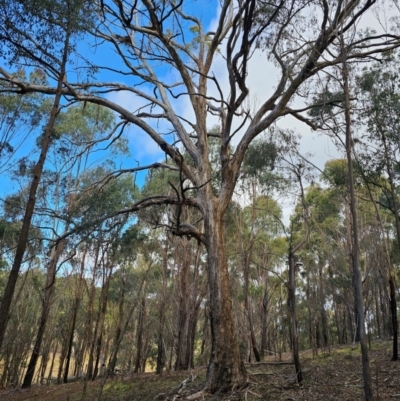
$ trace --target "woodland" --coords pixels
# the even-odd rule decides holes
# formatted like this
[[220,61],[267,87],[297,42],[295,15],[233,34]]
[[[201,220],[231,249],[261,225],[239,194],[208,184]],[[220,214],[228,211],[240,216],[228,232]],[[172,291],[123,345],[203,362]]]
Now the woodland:
[[[150,387],[136,399],[191,400],[202,399],[377,400],[400,395],[400,381],[392,382],[393,392],[379,397],[379,388],[389,384],[381,371],[398,377],[398,308],[400,276],[400,117],[400,9],[397,1],[359,0],[0,0],[0,399],[14,389],[40,389],[30,399],[45,399],[46,389],[72,382],[80,388],[76,400],[109,400],[109,381],[122,374],[126,383],[150,382]],[[342,391],[347,385],[345,369],[360,371],[358,395],[305,395],[307,386],[322,380],[309,356],[329,358],[323,374]],[[278,395],[267,392],[274,387],[270,375],[278,381],[289,375],[301,393]],[[330,142],[333,156],[325,156],[318,146],[305,146],[311,135]],[[147,399],[154,379],[163,380],[164,390]],[[277,371],[254,371],[274,365]],[[200,368],[201,381],[192,386]]]

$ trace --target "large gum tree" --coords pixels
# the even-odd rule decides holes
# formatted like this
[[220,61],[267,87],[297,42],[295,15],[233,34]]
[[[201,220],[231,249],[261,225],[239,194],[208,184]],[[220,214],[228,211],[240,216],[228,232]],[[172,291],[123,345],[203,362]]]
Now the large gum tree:
[[[167,168],[178,171],[181,185],[174,188],[173,195],[160,194],[143,199],[122,212],[134,212],[146,207],[168,204],[176,208],[173,231],[179,235],[188,235],[205,244],[208,255],[208,272],[211,319],[212,351],[203,392],[193,395],[192,400],[204,393],[241,387],[247,384],[246,370],[240,356],[230,289],[230,279],[224,239],[224,215],[231,200],[246,151],[251,141],[281,118],[288,115],[315,128],[304,113],[309,109],[304,99],[309,93],[311,78],[327,73],[333,66],[344,63],[339,38],[346,36],[346,62],[364,60],[400,45],[398,37],[393,31],[380,34],[357,32],[359,21],[375,5],[375,0],[270,0],[220,0],[217,20],[212,31],[207,31],[196,12],[199,3],[186,0],[99,0],[92,5],[98,8],[98,25],[89,33],[97,42],[99,51],[107,49],[109,55],[100,62],[93,60],[94,71],[105,71],[114,76],[110,82],[102,82],[100,74],[96,80],[78,81],[79,74],[68,74],[63,85],[63,94],[67,100],[95,103],[109,108],[119,115],[123,123],[130,124],[152,139],[165,153],[169,163],[157,163],[139,168]],[[250,60],[255,51],[260,53],[259,63],[274,65],[277,79],[264,75],[265,97],[258,99],[258,107],[250,109],[248,76],[252,73]],[[42,92],[49,95],[57,93],[56,87],[30,84],[17,79],[1,67],[1,79],[11,82],[16,93]],[[202,222],[182,221],[180,211],[183,205],[198,208]],[[210,156],[212,143],[216,140],[218,144],[217,166]],[[218,118],[220,131],[209,130],[211,116]],[[127,102],[114,100],[128,98],[127,93],[134,99],[132,108]],[[295,109],[290,106],[296,98],[302,100],[302,105]],[[109,96],[113,93],[124,92],[124,96]]]

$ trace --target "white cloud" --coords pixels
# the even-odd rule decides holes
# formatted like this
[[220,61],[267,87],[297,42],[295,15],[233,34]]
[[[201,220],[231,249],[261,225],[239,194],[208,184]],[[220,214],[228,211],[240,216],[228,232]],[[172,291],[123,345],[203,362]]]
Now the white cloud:
[[[162,160],[164,156],[163,152],[157,144],[152,140],[150,136],[139,127],[131,125],[127,132],[127,136],[132,154],[132,160],[128,160],[130,164],[136,164],[138,161],[141,165],[150,163],[152,162]],[[128,110],[135,113],[137,110],[148,111],[148,107],[147,106],[149,102],[145,99],[134,94],[134,93],[127,91],[119,91],[108,96],[108,99],[123,106]],[[148,120],[149,125],[158,132],[166,132],[168,127],[162,120],[158,122],[154,120]],[[157,112],[157,110],[153,108],[153,112]],[[145,89],[140,89],[145,92]]]
[[[271,96],[279,81],[279,71],[273,63],[267,60],[267,55],[258,49],[249,62],[248,70],[247,83],[250,91],[248,96],[249,102],[260,105]],[[321,169],[327,160],[334,158],[343,157],[329,137],[312,131],[308,126],[292,117],[279,118],[278,125],[283,128],[293,129],[302,134],[301,150],[304,154],[312,153],[311,161]],[[142,131],[135,127],[130,130],[129,135],[135,159],[146,163],[151,158],[155,160],[163,158],[163,154],[155,143]],[[229,86],[226,62],[222,55],[217,55],[212,66],[211,72],[215,75],[227,101],[229,94]],[[120,92],[109,97],[132,111],[144,106],[146,101],[128,92]],[[186,119],[193,121],[195,116],[187,94],[175,99],[170,99],[177,113]],[[378,7],[364,15],[357,29],[369,27],[382,31],[383,27],[376,18]],[[214,17],[209,23],[208,29],[215,30],[218,22],[218,17],[220,10],[218,1]],[[164,70],[163,74],[168,81],[179,80],[175,70]],[[219,99],[219,92],[214,84],[210,80],[209,85],[209,95]],[[169,126],[162,121],[158,127],[153,121],[152,126],[160,132],[166,132]],[[218,117],[209,115],[207,121],[209,128],[218,123]],[[233,145],[237,144],[244,132],[245,126],[233,141]],[[238,127],[241,119],[237,119],[234,123],[234,129]],[[221,45],[222,52],[225,45]],[[386,11],[381,9],[381,14]],[[299,106],[296,101],[295,107]]]

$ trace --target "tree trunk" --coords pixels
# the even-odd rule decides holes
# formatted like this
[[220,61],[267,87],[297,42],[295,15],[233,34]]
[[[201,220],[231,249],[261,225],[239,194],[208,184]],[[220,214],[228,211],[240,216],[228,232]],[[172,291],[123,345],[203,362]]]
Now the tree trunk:
[[60,72],[58,79],[56,92],[48,123],[45,130],[41,143],[41,152],[33,173],[33,177],[30,185],[29,194],[21,229],[17,244],[13,264],[8,279],[1,304],[0,311],[0,350],[2,346],[6,329],[8,324],[10,309],[17,281],[28,241],[32,218],[36,202],[36,196],[48,151],[52,140],[53,129],[59,109],[65,74],[65,66],[67,61],[69,46],[69,33],[67,33]]
[[140,372],[141,368],[142,355],[143,347],[143,329],[144,325],[145,305],[145,296],[143,296],[142,301],[141,308],[140,308],[138,321],[137,328],[137,338],[136,351],[137,349],[135,365],[134,369],[134,373],[136,373]]
[[[345,98],[346,143],[346,153],[348,165],[348,181],[352,222],[352,244],[353,274],[356,292],[356,298],[358,325],[357,323],[361,346],[364,386],[365,401],[372,401],[373,397],[368,347],[365,333],[364,312],[364,306],[361,275],[359,264],[359,246],[357,213],[354,184],[352,153],[351,123],[350,108],[350,95],[348,79],[348,70],[346,61],[343,61],[342,71],[343,77],[343,86]],[[346,52],[343,43],[342,48],[344,58]]]
[[189,284],[190,260],[189,255],[187,250],[188,244],[186,239],[182,239],[181,260],[182,260],[179,278],[179,307],[178,330],[176,352],[175,370],[185,370],[189,367],[185,364],[186,350],[188,342],[188,314]]
[[241,239],[242,245],[241,243],[244,274],[244,304],[247,316],[250,338],[250,342],[252,350],[257,363],[261,361],[260,354],[257,347],[257,343],[255,337],[251,303],[249,297],[249,285],[250,265],[255,237],[254,231],[255,231],[254,225],[256,217],[256,209],[255,205],[256,197],[256,181],[254,178],[252,181],[252,211],[251,230],[251,234],[248,248],[244,249],[243,239]]
[[[93,368],[94,357],[94,353],[96,346],[98,351],[97,354],[99,357],[101,350],[101,336],[103,331],[105,315],[106,314],[108,297],[108,291],[111,277],[112,273],[112,268],[103,282],[99,303],[99,307],[98,311],[92,340],[89,355],[87,373],[87,378],[90,380],[95,379],[98,370]],[[98,365],[98,357],[96,360],[96,368]]]
[[[57,384],[61,384],[62,380],[61,380],[64,364],[65,359],[67,352],[68,346],[67,341],[64,341],[62,345],[59,361],[59,364],[57,378]],[[64,338],[64,340],[68,340],[65,338]]]
[[252,247],[248,247],[250,248],[245,252],[243,256],[244,272],[244,304],[247,317],[250,337],[250,342],[252,351],[253,351],[256,362],[260,362],[261,358],[260,359],[260,354],[258,350],[256,341],[255,337],[251,305],[249,297],[249,280],[250,260],[252,249]]
[[34,347],[32,353],[24,379],[22,386],[24,388],[31,386],[32,381],[35,369],[40,353],[40,349],[51,305],[50,302],[54,286],[56,275],[56,266],[59,258],[64,249],[65,241],[62,241],[55,246],[51,251],[52,255],[49,263],[46,280],[45,288],[45,292],[42,298],[42,310],[41,317]]
[[[127,330],[129,323],[131,320],[134,312],[140,299],[141,292],[145,284],[145,278],[142,279],[138,292],[137,298],[132,303],[131,307],[128,312],[123,326],[120,331],[119,336],[113,346],[109,361],[109,366],[115,366],[120,345]],[[108,373],[108,369],[107,369],[103,378],[102,379],[99,391],[96,400],[100,401],[105,383],[107,379]],[[151,267],[151,262],[149,268]]]
[[318,288],[319,294],[319,301],[321,318],[323,347],[328,347],[329,343],[328,325],[328,321],[325,309],[325,296],[323,279],[323,275],[322,266],[320,262],[318,264],[319,284]]
[[54,366],[55,359],[57,354],[59,344],[56,338],[55,345],[55,349],[53,351],[52,355],[52,359],[49,371],[48,378],[48,382],[50,382],[52,378],[52,374]]
[[231,390],[234,386],[238,388],[244,386],[247,382],[247,374],[242,360],[241,360],[234,318],[227,259],[225,247],[222,214],[219,210],[217,199],[213,198],[207,205],[208,210],[204,213],[208,267],[208,272],[210,295],[210,312],[212,345],[211,356],[207,371],[205,390],[210,392]]
[[99,317],[97,321],[96,326],[94,337],[95,342],[96,356],[92,378],[93,381],[97,377],[100,358],[102,346],[102,343],[104,328],[105,317],[107,309],[108,299],[108,292],[110,281],[112,274],[112,269],[110,269],[105,286],[102,288],[100,304],[101,306],[99,312]]
[[[395,275],[393,271],[392,265],[390,260],[388,261],[389,273],[390,304],[391,320],[393,332],[393,338],[392,361],[398,361],[398,332],[397,309],[396,292]],[[397,200],[397,193],[394,181],[392,169],[389,161],[390,159],[384,131],[381,134],[384,146],[387,171],[391,188],[391,194],[393,205],[393,211],[395,220],[397,243],[400,250],[400,219],[399,215],[400,211],[399,206]]]
[[295,369],[298,383],[302,383],[303,378],[299,354],[298,335],[296,313],[296,301],[295,297],[296,285],[295,279],[296,271],[295,273],[296,266],[295,257],[291,250],[289,252],[289,272],[288,295],[288,301],[290,317],[290,323],[291,341],[293,356],[293,360],[295,365]]
[[66,363],[63,380],[64,383],[67,383],[70,363],[72,353],[73,341],[75,331],[76,321],[80,304],[82,292],[82,283],[84,279],[85,260],[87,252],[87,248],[86,247],[81,257],[81,269],[75,295],[75,299],[73,304],[72,315],[72,319],[70,331],[69,335],[67,352],[66,359]]
[[66,383],[68,382],[68,376],[73,345],[73,341],[75,330],[75,329],[77,314],[79,307],[80,299],[76,298],[74,301],[72,316],[72,321],[69,336],[67,351],[66,360],[65,370],[64,371],[63,382]]
[[267,351],[268,335],[268,307],[269,301],[268,276],[268,272],[266,269],[264,272],[265,276],[264,281],[264,293],[262,303],[262,319],[261,338],[260,355],[261,359],[264,359],[265,353]]
[[[126,284],[124,280],[124,274],[122,274],[121,277],[120,292],[118,304],[118,320],[115,332],[114,343],[116,347],[116,343],[117,344],[121,334],[123,324],[124,314],[125,296],[125,292]],[[110,361],[108,367],[107,366],[108,370],[109,371],[113,373],[114,371],[117,359],[117,353],[116,353],[114,358],[110,359]]]
[[[359,336],[358,321],[357,292],[353,266],[353,246],[352,235],[353,237],[352,228],[352,221],[350,201],[346,196],[345,203],[346,201],[345,208],[346,232],[346,238],[348,250],[349,260],[349,265],[351,266],[352,282],[352,286],[353,292],[351,297],[353,304],[353,311],[354,319],[352,322],[352,314],[350,313],[348,314],[349,324],[349,329],[351,337],[351,341],[359,342],[360,338]],[[352,324],[354,320],[354,325]]]
[[198,317],[198,313],[200,308],[201,303],[204,298],[202,294],[198,297],[198,285],[199,281],[198,279],[202,245],[198,243],[195,261],[194,270],[192,289],[190,297],[190,301],[188,321],[188,325],[187,336],[188,336],[186,349],[185,364],[187,367],[193,369],[194,367],[194,355],[195,345],[196,329]]
[[103,326],[101,326],[99,335],[96,341],[96,359],[94,365],[92,380],[96,380],[95,379],[99,373],[99,366],[101,355],[102,346],[103,338],[104,323]]
[[156,374],[162,374],[165,365],[166,359],[166,351],[164,341],[164,330],[166,315],[166,304],[167,286],[168,264],[168,238],[165,243],[165,247],[163,249],[162,281],[162,287],[161,294],[159,294],[159,317],[158,326],[157,353],[157,357]]

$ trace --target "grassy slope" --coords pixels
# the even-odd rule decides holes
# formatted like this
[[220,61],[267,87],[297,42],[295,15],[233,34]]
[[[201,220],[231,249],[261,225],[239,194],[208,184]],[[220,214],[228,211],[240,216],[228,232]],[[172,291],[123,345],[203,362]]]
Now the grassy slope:
[[[302,358],[305,380],[303,386],[299,387],[295,380],[294,369],[292,365],[276,365],[264,364],[248,366],[249,378],[250,383],[248,388],[234,393],[204,398],[206,400],[244,400],[248,401],[263,400],[271,400],[344,401],[363,400],[361,359],[359,348],[347,346],[333,349],[327,352],[315,355],[310,351],[303,353]],[[173,399],[175,395],[168,395],[175,392],[181,382],[188,377],[188,372],[164,374],[161,378],[152,373],[129,375],[108,380],[104,389],[102,401],[145,401]],[[372,345],[371,358],[371,368],[373,375],[373,387],[375,395],[377,401],[400,399],[400,362],[390,362],[390,342],[377,342]],[[9,401],[77,401],[81,399],[83,383],[78,382],[64,385],[37,386],[24,390],[13,389],[0,391],[0,400]],[[195,372],[197,378],[185,388],[184,392],[193,393],[200,389],[206,373],[205,369],[200,369]],[[100,381],[89,382],[87,401],[94,400],[98,392]]]

